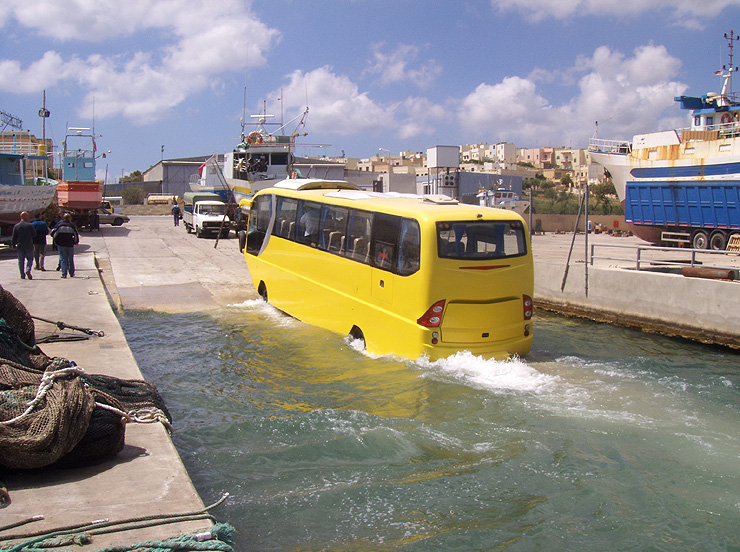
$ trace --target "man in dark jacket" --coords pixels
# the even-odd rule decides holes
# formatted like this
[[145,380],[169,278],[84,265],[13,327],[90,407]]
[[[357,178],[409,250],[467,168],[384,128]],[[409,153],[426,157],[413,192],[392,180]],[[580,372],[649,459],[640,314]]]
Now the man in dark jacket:
[[45,271],[44,264],[46,245],[46,238],[49,233],[49,228],[46,222],[42,218],[42,213],[37,213],[34,221],[32,224],[36,231],[36,235],[33,240],[34,257],[35,261],[35,269],[38,270]]
[[73,278],[75,273],[74,258],[74,246],[79,243],[79,236],[78,231],[71,219],[71,216],[68,212],[59,223],[54,228],[51,233],[54,242],[59,252],[59,260],[62,274],[61,277],[66,278],[68,273]]
[[[31,272],[33,264],[33,240],[36,235],[36,232],[32,224],[29,220],[29,213],[24,211],[20,215],[21,220],[13,228],[11,242],[12,247],[16,249],[21,279],[33,279]],[[26,265],[24,272],[24,260]]]

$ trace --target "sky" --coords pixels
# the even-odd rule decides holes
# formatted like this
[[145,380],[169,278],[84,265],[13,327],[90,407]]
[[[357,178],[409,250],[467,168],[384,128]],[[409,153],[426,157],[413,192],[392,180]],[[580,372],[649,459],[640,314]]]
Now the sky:
[[[98,151],[111,151],[97,163],[98,176],[112,181],[165,159],[225,153],[238,143],[244,119],[246,133],[253,129],[253,114],[268,113],[277,122],[288,122],[308,108],[305,124],[300,128],[298,155],[362,157],[425,151],[431,146],[508,142],[521,147],[585,147],[596,132],[603,139],[627,139],[638,133],[688,126],[688,113],[681,110],[673,97],[719,91],[722,81],[713,73],[729,63],[728,42],[723,36],[740,23],[740,0],[125,0],[0,0],[0,110],[22,119],[25,129],[42,136],[41,101],[46,93],[46,135],[59,146],[68,127],[93,126],[98,137]],[[740,47],[732,64],[740,65]]]

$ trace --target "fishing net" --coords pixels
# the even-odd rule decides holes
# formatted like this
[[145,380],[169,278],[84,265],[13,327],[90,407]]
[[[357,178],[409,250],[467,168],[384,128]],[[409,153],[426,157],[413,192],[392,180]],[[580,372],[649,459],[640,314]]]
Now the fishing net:
[[33,321],[27,310],[15,297],[0,286],[0,466],[17,469],[34,469],[52,465],[60,467],[77,467],[99,463],[116,455],[124,447],[125,423],[129,412],[145,410],[156,412],[171,422],[164,402],[155,388],[146,382],[137,380],[124,380],[107,376],[88,374],[67,359],[48,357],[36,346]]

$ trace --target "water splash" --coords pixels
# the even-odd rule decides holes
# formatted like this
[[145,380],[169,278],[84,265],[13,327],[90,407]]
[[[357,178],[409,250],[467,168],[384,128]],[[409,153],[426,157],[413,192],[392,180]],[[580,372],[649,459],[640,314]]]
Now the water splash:
[[522,359],[517,357],[502,361],[480,357],[473,354],[468,351],[461,351],[446,358],[434,361],[424,358],[418,359],[415,363],[419,368],[425,371],[427,377],[435,377],[452,378],[457,381],[476,388],[497,392],[518,392],[540,394],[552,391],[560,381],[560,377],[542,373]]

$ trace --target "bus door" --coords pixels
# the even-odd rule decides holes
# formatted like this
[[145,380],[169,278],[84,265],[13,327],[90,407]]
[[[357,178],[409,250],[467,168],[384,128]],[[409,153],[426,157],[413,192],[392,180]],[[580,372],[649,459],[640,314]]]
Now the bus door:
[[373,297],[387,303],[393,303],[393,285],[398,264],[398,246],[400,237],[402,218],[394,216],[376,213],[374,218],[371,248],[371,292]]

